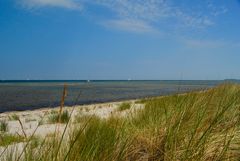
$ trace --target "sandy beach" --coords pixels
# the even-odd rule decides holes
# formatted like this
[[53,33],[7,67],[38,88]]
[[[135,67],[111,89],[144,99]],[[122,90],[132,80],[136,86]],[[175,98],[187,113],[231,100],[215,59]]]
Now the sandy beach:
[[[54,113],[59,113],[60,107],[56,108],[47,108],[35,110],[9,112],[1,113],[0,116],[0,121],[3,121],[7,123],[7,129],[5,133],[6,134],[27,137],[33,137],[31,136],[43,138],[53,135],[57,129],[59,136],[63,132],[66,126],[66,123],[49,123],[49,117]],[[130,114],[134,113],[137,110],[144,108],[144,105],[136,103],[138,100],[130,100],[128,101],[116,102],[96,104],[76,106],[72,107],[64,107],[63,111],[68,111],[69,115],[72,113],[69,123],[71,124],[67,128],[67,134],[70,129],[72,124],[81,123],[81,122],[75,120],[90,116],[96,116],[102,119],[106,119],[110,117],[126,117]],[[22,142],[18,143],[14,143],[10,145],[8,149],[11,149],[11,147],[17,147],[21,150],[24,144],[25,143]],[[125,110],[120,110],[118,109],[123,103],[130,104],[130,108]],[[6,147],[2,146],[0,149],[0,153],[4,151]]]

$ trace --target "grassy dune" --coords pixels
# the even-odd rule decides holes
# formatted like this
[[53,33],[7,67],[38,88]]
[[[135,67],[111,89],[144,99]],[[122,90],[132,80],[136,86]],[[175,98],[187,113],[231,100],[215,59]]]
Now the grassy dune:
[[60,161],[67,160],[72,161],[77,160],[88,161],[108,161],[127,160],[131,161],[140,160],[147,160],[151,161],[158,160],[165,160],[169,161],[180,160],[196,160],[200,161],[211,160],[240,160],[240,85],[225,84],[204,92],[195,92],[179,95],[173,95],[164,97],[148,99],[140,101],[145,104],[145,108],[127,117],[112,117],[107,119],[103,119],[93,116],[86,117],[77,123],[71,124],[68,120],[65,128],[72,128],[69,134],[65,133],[59,136],[57,133],[43,139],[36,139],[36,137],[29,137],[25,143],[23,150],[19,152],[13,149],[8,155],[1,154],[2,160],[25,160],[29,161],[36,160],[41,160],[46,161],[53,160]]

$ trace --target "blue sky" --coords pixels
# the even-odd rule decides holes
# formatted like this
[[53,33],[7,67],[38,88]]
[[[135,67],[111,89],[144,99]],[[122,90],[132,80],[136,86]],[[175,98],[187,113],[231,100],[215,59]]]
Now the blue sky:
[[211,79],[240,78],[240,7],[240,1],[234,0],[90,0],[0,0],[0,79],[129,79]]

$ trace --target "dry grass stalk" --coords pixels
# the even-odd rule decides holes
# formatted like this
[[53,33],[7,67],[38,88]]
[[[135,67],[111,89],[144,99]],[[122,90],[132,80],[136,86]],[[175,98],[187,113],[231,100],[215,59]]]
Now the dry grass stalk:
[[58,120],[59,124],[61,121],[61,117],[60,117],[62,113],[65,101],[65,97],[67,96],[67,84],[64,84],[63,94],[62,95],[60,107],[59,114],[59,122]]

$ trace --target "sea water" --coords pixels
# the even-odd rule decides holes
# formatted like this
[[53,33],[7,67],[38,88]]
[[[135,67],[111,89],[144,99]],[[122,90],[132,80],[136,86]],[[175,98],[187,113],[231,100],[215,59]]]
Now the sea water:
[[107,102],[141,98],[173,94],[205,89],[215,86],[218,84],[222,83],[222,81],[198,81],[170,80],[160,81],[162,80],[146,81],[103,81],[91,80],[93,81],[83,80],[70,80],[66,81],[62,80],[52,81],[45,81],[0,81],[0,112],[13,111],[29,110],[47,107],[54,107],[59,106],[62,94],[64,84],[67,84],[67,94],[65,102],[65,105],[69,106],[76,105],[86,104]]

